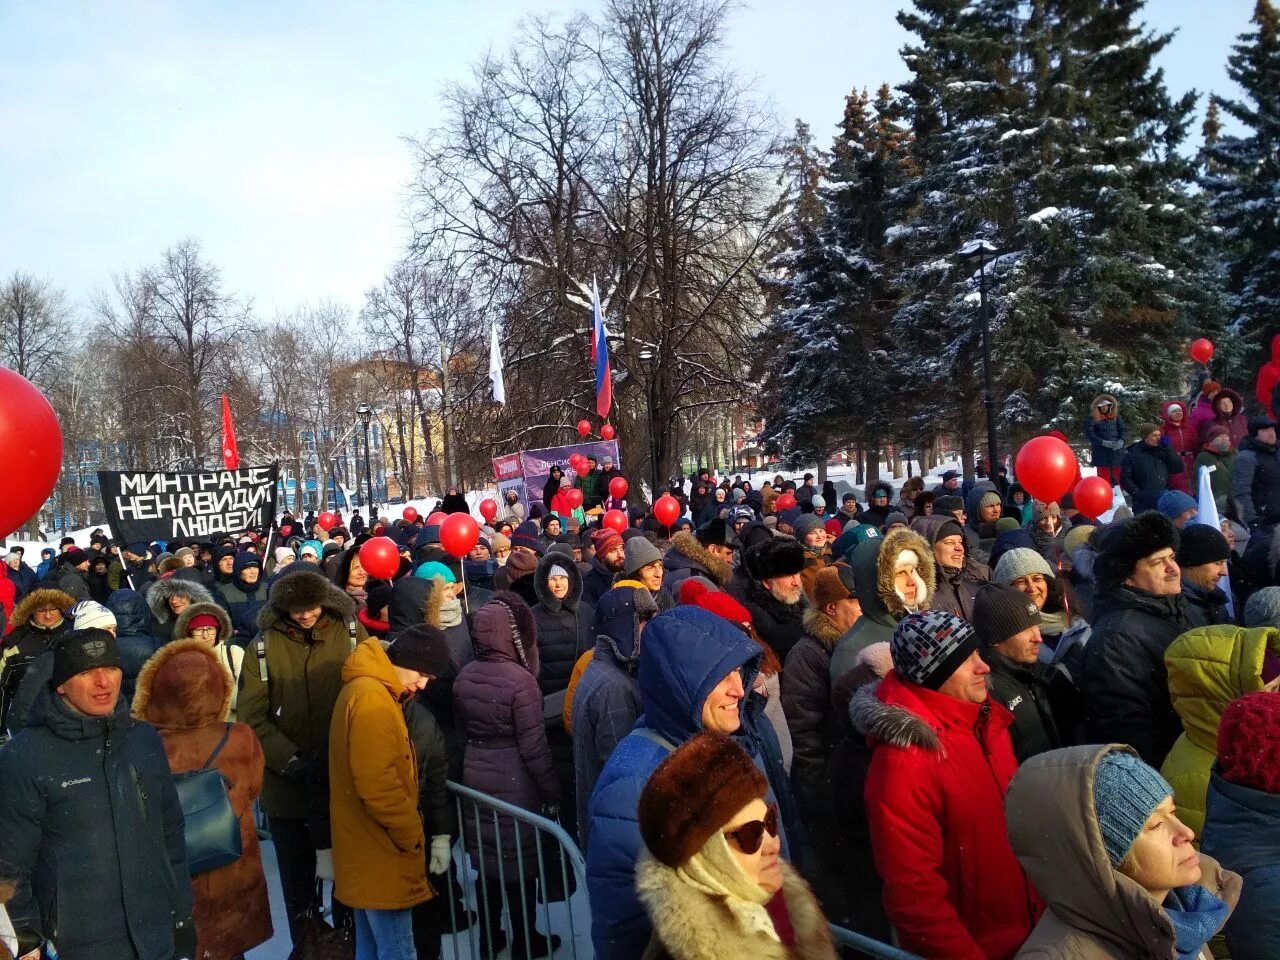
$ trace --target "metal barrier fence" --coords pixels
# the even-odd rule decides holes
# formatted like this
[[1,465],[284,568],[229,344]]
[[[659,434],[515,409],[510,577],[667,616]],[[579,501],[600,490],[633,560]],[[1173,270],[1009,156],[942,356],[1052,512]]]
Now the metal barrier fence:
[[831,932],[838,948],[846,948],[842,952],[847,956],[850,950],[858,957],[870,957],[876,960],[922,960],[922,958],[854,931],[831,925]]
[[461,834],[460,879],[465,904],[475,908],[476,920],[462,926],[455,897],[449,896],[449,933],[444,944],[452,943],[455,960],[494,960],[504,947],[494,945],[502,939],[479,933],[482,927],[492,930],[498,926],[505,904],[510,935],[506,942],[537,943],[536,922],[541,919],[545,950],[528,949],[522,956],[551,958],[551,936],[561,934],[563,939],[555,953],[560,959],[591,960],[590,917],[584,858],[574,840],[557,822],[449,780]]
[[[585,860],[575,841],[557,822],[452,781],[448,782],[461,832],[460,875],[464,904],[475,907],[476,920],[461,926],[457,900],[449,895],[449,931],[444,944],[452,944],[454,960],[495,960],[503,948],[495,949],[495,939],[486,936],[483,951],[478,928],[506,906],[512,938],[528,943],[540,917],[544,934],[561,931],[568,935],[555,953],[560,959],[593,960],[590,936],[590,911],[585,872]],[[832,925],[832,936],[843,954],[879,960],[921,960],[917,956],[859,933]],[[515,877],[507,878],[506,857],[497,855],[504,850],[504,839],[515,854]],[[522,832],[532,840],[533,863],[526,865]],[[486,848],[495,861],[497,878],[487,876]],[[544,848],[543,837],[555,844],[553,863]],[[536,956],[551,957],[550,944]],[[563,894],[562,899],[550,899],[548,891]],[[537,880],[536,890],[529,889],[529,879]]]

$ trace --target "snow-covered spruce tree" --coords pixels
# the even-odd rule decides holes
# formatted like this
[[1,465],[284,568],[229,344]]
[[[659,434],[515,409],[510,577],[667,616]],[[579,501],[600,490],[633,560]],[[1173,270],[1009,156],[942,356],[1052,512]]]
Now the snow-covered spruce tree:
[[[1001,140],[1002,119],[1020,108],[1024,95],[1013,74],[1018,32],[1018,3],[1013,0],[916,0],[913,10],[899,13],[899,22],[918,39],[903,50],[912,78],[901,86],[912,131],[912,177],[893,194],[893,216],[884,234],[902,267],[896,283],[901,300],[892,322],[894,341],[892,391],[911,398],[915,413],[909,426],[919,440],[944,433],[959,437],[965,460],[985,435],[982,405],[981,337],[976,267],[956,258],[961,245],[980,236],[1001,247],[1019,216],[1014,205],[1015,170],[1005,163]],[[987,267],[993,322],[998,323],[1007,298],[1000,293],[1010,257],[1006,255]]]
[[1103,389],[1121,393],[1131,411],[1152,414],[1160,399],[1185,389],[1191,369],[1185,353],[1188,337],[1215,334],[1222,317],[1211,235],[1203,202],[1191,192],[1195,166],[1179,152],[1195,105],[1195,93],[1172,100],[1154,60],[1172,36],[1147,33],[1140,22],[1141,0],[1040,0],[1021,25],[1018,84],[1027,92],[1022,109],[1008,119],[1000,140],[1005,166],[1017,171],[1019,220],[1008,244],[1022,253],[1009,278],[996,344],[1002,391],[1007,398],[1001,424],[1020,436],[1051,428],[1073,429],[1084,416],[1091,395]]
[[1268,361],[1271,336],[1280,331],[1280,14],[1269,0],[1258,0],[1253,19],[1255,28],[1239,37],[1228,60],[1228,74],[1245,93],[1241,101],[1215,97],[1211,102],[1215,122],[1218,107],[1245,126],[1243,135],[1220,135],[1220,125],[1210,129],[1207,118],[1201,182],[1208,197],[1214,222],[1221,228],[1227,263],[1227,278],[1232,316],[1230,331],[1245,353],[1242,373],[1251,376],[1261,362]]
[[[896,109],[887,87],[883,87],[873,105],[864,93],[851,93],[829,159],[824,183],[808,194],[801,181],[781,249],[771,261],[772,276],[766,281],[776,305],[762,344],[770,347],[763,368],[762,410],[767,422],[761,438],[767,448],[793,461],[824,461],[831,452],[856,442],[866,444],[869,476],[878,475],[878,445],[889,436],[891,406],[883,393],[889,356],[886,318],[892,302],[883,262],[885,193],[900,179],[907,137],[896,122]],[[813,218],[813,200],[820,202],[821,217]]]

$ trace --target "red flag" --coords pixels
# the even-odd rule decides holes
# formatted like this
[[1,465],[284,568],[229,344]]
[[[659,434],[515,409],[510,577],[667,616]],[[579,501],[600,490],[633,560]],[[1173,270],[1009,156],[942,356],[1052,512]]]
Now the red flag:
[[239,468],[239,457],[232,415],[227,394],[222,394],[222,425],[223,435],[222,448],[224,464],[227,470],[235,470]]

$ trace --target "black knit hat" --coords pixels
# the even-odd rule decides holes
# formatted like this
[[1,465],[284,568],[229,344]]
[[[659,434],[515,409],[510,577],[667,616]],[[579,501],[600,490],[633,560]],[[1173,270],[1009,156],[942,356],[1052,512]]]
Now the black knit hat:
[[1177,550],[1180,542],[1178,531],[1170,519],[1156,511],[1147,511],[1134,517],[1111,523],[1094,536],[1097,553],[1094,568],[1095,582],[1104,590],[1117,588],[1129,577],[1142,559],[1166,548]]
[[748,549],[743,556],[748,574],[755,580],[760,581],[798,574],[802,571],[805,561],[805,549],[799,541],[789,537],[776,537],[757,543]]
[[54,651],[53,671],[51,681],[55,689],[71,678],[81,673],[98,668],[123,668],[115,636],[108,631],[97,627],[70,631],[57,641]]
[[521,523],[513,533],[510,539],[513,547],[522,547],[532,550],[539,556],[543,555],[545,548],[538,525],[535,521],[529,520]]
[[731,523],[723,519],[716,517],[695,530],[695,535],[700,544],[704,546],[714,545],[737,548],[742,545]]
[[938,690],[978,648],[977,636],[971,624],[959,617],[941,610],[928,610],[910,614],[897,625],[890,641],[890,652],[895,671],[901,678],[934,691]]
[[444,676],[448,671],[450,663],[449,644],[443,631],[428,624],[417,624],[411,629],[403,631],[386,648],[387,657],[393,665],[434,677]]
[[1194,567],[1206,564],[1229,560],[1231,555],[1230,547],[1224,535],[1217,529],[1211,525],[1199,523],[1188,523],[1181,532],[1179,546],[1177,550],[1177,561],[1180,567]]
[[974,602],[973,623],[983,648],[995,646],[1028,629],[1041,623],[1041,617],[1038,608],[1028,595],[1012,587],[996,583],[988,582],[979,587]]

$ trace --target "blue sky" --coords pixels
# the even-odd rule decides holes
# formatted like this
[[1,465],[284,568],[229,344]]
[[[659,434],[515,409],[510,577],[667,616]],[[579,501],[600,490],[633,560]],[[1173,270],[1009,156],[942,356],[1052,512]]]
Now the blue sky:
[[[594,0],[552,5],[520,0],[379,0],[358,4],[320,0],[30,3],[0,0],[0,276],[19,269],[49,278],[82,306],[118,272],[154,261],[166,246],[185,236],[199,237],[230,289],[250,297],[263,317],[331,297],[356,309],[398,255],[404,242],[403,198],[412,163],[401,137],[426,131],[437,119],[436,97],[443,83],[466,77],[469,65],[489,47],[504,48],[520,16],[595,8]],[[727,58],[786,123],[802,116],[826,144],[850,88],[904,80],[907,73],[897,54],[906,37],[893,18],[899,3],[870,0],[757,0],[740,8],[729,25]],[[1145,16],[1154,29],[1180,31],[1161,59],[1171,91],[1233,92],[1223,68],[1231,43],[1247,27],[1254,0],[1150,0]]]

